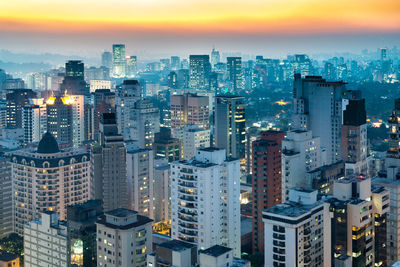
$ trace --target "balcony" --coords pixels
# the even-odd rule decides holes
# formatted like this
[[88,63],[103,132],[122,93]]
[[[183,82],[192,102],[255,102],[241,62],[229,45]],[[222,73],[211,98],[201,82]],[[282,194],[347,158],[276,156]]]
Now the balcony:
[[192,176],[180,176],[179,179],[181,180],[193,182],[197,182],[197,180]]
[[178,218],[183,221],[192,223],[196,223],[199,221],[193,216],[185,216],[178,214]]

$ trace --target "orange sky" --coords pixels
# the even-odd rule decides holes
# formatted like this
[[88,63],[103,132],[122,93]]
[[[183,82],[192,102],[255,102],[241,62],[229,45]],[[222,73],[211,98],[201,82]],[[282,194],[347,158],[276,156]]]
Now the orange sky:
[[334,1],[320,0],[147,0],[2,0],[0,4],[0,32],[13,33],[35,32],[42,33],[95,33],[112,34],[116,32],[155,32],[166,32],[188,34],[199,33],[212,34],[229,33],[252,34],[307,34],[330,33],[369,33],[400,32],[400,0],[338,0]]

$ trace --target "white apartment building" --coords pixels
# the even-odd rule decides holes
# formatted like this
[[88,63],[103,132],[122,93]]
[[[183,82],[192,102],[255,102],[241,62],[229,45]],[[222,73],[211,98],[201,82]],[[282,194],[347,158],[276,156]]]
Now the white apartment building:
[[157,158],[157,156],[154,160],[154,169],[153,186],[154,192],[153,196],[154,198],[153,202],[154,206],[154,218],[155,222],[171,220],[170,219],[171,188],[170,171],[170,166],[166,158]]
[[152,220],[147,217],[140,215],[135,211],[120,208],[107,212],[96,222],[97,228],[97,266],[108,267],[145,267],[147,254],[151,253],[152,249]]
[[67,227],[65,222],[60,222],[58,218],[57,212],[45,212],[41,214],[41,220],[34,220],[26,224],[24,228],[24,266],[29,267],[67,267],[69,262],[68,256],[67,237]]
[[89,162],[89,153],[83,151],[71,149],[63,151],[59,149],[57,142],[53,136],[47,132],[43,137],[39,144],[37,151],[27,150],[21,150],[11,153],[11,170],[13,182],[14,226],[17,233],[22,234],[24,224],[34,219],[39,218],[39,212],[50,211],[57,211],[61,219],[65,221],[67,214],[66,206],[82,203],[88,200],[90,195]]
[[318,191],[298,190],[289,190],[289,201],[283,204],[279,204],[263,211],[263,215],[265,240],[265,267],[280,266],[290,267],[293,266],[331,266],[331,221],[329,211],[329,204],[317,200]]
[[224,149],[208,148],[198,149],[194,158],[188,161],[178,161],[171,164],[171,237],[195,244],[201,249],[209,248],[214,245],[221,245],[233,248],[235,256],[240,256],[240,166],[239,160],[227,158]]
[[188,160],[195,156],[196,150],[199,148],[206,148],[210,147],[210,129],[202,129],[200,128],[196,125],[187,125],[183,127],[183,136],[182,141],[183,139],[182,145],[183,143],[182,155],[183,159]]
[[154,196],[153,192],[154,166],[154,154],[153,150],[145,149],[137,149],[133,150],[127,151],[126,158],[128,188],[129,207],[137,211],[143,215],[154,219],[154,207],[153,200]]
[[42,137],[47,131],[47,109],[43,98],[38,99],[31,99],[32,104],[24,107],[23,108],[22,128],[24,129],[24,143],[26,144],[40,141]]
[[289,196],[289,189],[297,187],[304,187],[307,182],[305,181],[307,172],[322,166],[320,143],[320,137],[313,137],[311,131],[299,130],[295,130],[293,131],[288,131],[285,138],[282,142],[282,199],[284,202],[288,200]]

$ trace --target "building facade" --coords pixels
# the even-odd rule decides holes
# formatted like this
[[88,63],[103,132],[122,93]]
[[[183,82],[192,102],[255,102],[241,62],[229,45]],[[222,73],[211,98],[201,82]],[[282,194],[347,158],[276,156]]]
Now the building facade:
[[25,150],[16,151],[11,154],[11,170],[13,182],[14,222],[15,231],[22,235],[24,224],[32,220],[39,218],[39,212],[50,211],[54,211],[58,212],[61,219],[65,221],[67,214],[67,206],[84,202],[90,199],[90,190],[89,165],[90,161],[88,152],[73,149],[63,151],[59,149],[57,142],[53,136],[47,132],[43,137],[39,144],[37,151]]
[[190,161],[178,161],[171,164],[171,237],[180,240],[195,244],[201,249],[207,248],[217,244],[231,247],[234,251],[234,255],[240,256],[240,164],[238,160],[227,158],[224,149],[206,148],[197,150],[195,158]]

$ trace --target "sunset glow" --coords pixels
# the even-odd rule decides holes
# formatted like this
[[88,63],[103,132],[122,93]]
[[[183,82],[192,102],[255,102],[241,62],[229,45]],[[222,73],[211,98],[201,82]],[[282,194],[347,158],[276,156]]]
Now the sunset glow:
[[245,5],[243,1],[177,0],[131,0],[127,1],[117,0],[96,1],[92,0],[81,1],[73,0],[67,1],[63,0],[55,2],[48,0],[31,1],[13,0],[0,3],[0,31],[7,32],[87,33],[88,32],[110,34],[115,34],[116,29],[119,32],[140,32],[144,31],[159,32],[173,32],[177,34],[188,34],[193,32],[210,34],[217,33],[270,34],[312,34],[324,32],[335,33],[341,33],[396,32],[400,30],[400,2],[387,0],[377,1],[365,0],[346,1],[286,0],[279,1],[263,0],[248,0]]

